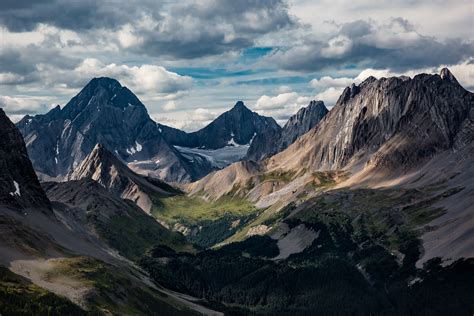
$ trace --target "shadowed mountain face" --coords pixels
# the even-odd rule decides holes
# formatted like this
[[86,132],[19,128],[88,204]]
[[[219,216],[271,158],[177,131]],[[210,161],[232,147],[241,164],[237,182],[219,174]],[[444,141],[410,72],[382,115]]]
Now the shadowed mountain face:
[[250,147],[246,157],[248,159],[256,161],[264,159],[284,150],[290,145],[299,137],[307,132],[321,121],[328,111],[323,102],[312,100],[308,106],[301,109],[294,115],[290,118],[281,131],[279,130],[270,130],[256,136]]
[[23,118],[17,125],[24,137],[31,160],[36,171],[51,177],[64,176],[79,165],[82,161],[93,149],[98,142],[124,161],[141,161],[148,160],[154,162],[147,172],[168,181],[187,181],[197,178],[202,174],[208,172],[212,169],[207,165],[193,166],[163,139],[157,125],[149,116],[145,107],[132,92],[115,80],[108,78],[95,78],[88,83],[79,94],[74,97],[62,110],[58,106],[46,114]]
[[43,183],[43,187],[57,212],[72,215],[83,222],[79,223],[85,227],[90,226],[108,244],[126,257],[134,259],[139,258],[149,248],[153,245],[160,244],[179,250],[192,250],[191,246],[187,243],[182,235],[170,231],[164,227],[129,200],[124,200],[112,194],[97,182],[89,178],[85,178],[77,181]]
[[247,108],[242,101],[238,101],[232,109],[222,114],[201,130],[191,133],[186,133],[182,131],[162,125],[160,127],[163,133],[163,137],[171,144],[186,147],[195,147],[209,149],[216,149],[233,145],[245,145],[250,144],[255,137],[262,134],[280,132],[281,128],[273,118],[261,116]]
[[10,207],[17,208],[39,208],[47,210],[50,209],[50,204],[40,185],[27,153],[23,139],[20,133],[13,123],[8,118],[2,109],[0,109],[0,204]]

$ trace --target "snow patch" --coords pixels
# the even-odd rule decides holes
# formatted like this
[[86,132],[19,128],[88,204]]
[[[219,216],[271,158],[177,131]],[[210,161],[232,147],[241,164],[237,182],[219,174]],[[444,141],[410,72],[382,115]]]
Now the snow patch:
[[142,149],[142,145],[137,142],[136,143],[136,148],[137,152],[140,152]]
[[13,181],[14,187],[15,187],[15,191],[14,192],[10,192],[10,195],[13,196],[21,196],[21,194],[20,190],[19,185],[16,181]]
[[130,155],[132,155],[138,152],[141,152],[143,148],[141,144],[136,141],[135,144],[135,146],[130,147],[132,148],[126,149],[126,152]]
[[253,141],[256,136],[256,132],[255,131],[251,139],[248,144],[250,146],[251,145]]
[[233,137],[228,141],[227,145],[230,146],[238,146],[240,145],[235,142]]
[[59,154],[59,140],[58,140],[56,145],[55,152],[56,154],[55,159],[55,163],[58,164],[58,160],[57,158]]

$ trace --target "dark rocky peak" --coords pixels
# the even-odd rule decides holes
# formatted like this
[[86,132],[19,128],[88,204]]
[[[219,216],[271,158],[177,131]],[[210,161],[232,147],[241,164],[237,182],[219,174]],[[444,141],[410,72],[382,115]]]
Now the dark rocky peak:
[[360,91],[360,86],[359,86],[354,83],[349,87],[346,87],[341,95],[338,100],[337,103],[344,103],[355,97]]
[[63,118],[70,119],[74,119],[79,114],[85,110],[94,112],[106,107],[114,107],[123,110],[130,108],[138,107],[142,110],[146,110],[144,106],[140,101],[128,88],[123,86],[115,79],[104,77],[99,78],[94,78],[73,98],[66,105],[63,110]]
[[299,110],[292,118],[302,118],[309,113],[311,113],[319,111],[324,112],[328,112],[327,108],[325,106],[324,102],[319,100],[312,100],[307,107],[304,107]]
[[28,157],[24,141],[19,131],[6,115],[2,109],[0,109],[0,204],[17,209],[38,208],[47,212],[51,211],[50,203],[40,185],[37,177],[30,161]]
[[440,73],[440,75],[441,79],[449,81],[456,84],[459,84],[457,80],[448,68],[443,68]]
[[243,101],[237,101],[233,108],[229,111],[235,111],[233,110],[240,111],[250,111],[250,109],[248,109],[245,105]]
[[100,77],[98,78],[94,78],[85,86],[85,90],[86,89],[90,88],[95,89],[98,87],[103,87],[104,89],[111,90],[116,90],[121,88],[122,87],[120,83],[115,79],[107,77]]

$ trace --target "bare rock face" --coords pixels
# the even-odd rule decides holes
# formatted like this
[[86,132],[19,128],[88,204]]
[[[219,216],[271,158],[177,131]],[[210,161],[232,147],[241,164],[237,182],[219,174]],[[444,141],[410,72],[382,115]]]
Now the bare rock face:
[[328,111],[323,102],[312,100],[308,106],[301,109],[294,115],[290,118],[281,131],[272,131],[258,135],[252,143],[246,158],[250,160],[258,161],[269,157],[284,150],[290,145],[299,137],[307,132],[321,121],[328,112]]
[[39,208],[48,213],[51,211],[50,203],[40,185],[37,177],[28,156],[23,139],[19,131],[6,115],[2,109],[0,109],[0,205],[15,208]]
[[131,170],[101,144],[97,144],[93,150],[73,172],[68,176],[68,180],[80,180],[89,178],[97,182],[110,192],[115,195],[124,199],[128,199],[133,201],[146,212],[150,212],[152,203],[151,196],[168,196],[177,194],[179,192],[160,180],[148,178],[137,174]]
[[96,144],[100,143],[123,161],[148,160],[155,162],[150,174],[156,171],[156,175],[167,181],[190,181],[203,171],[194,169],[192,165],[185,159],[162,137],[158,126],[149,116],[145,107],[133,93],[116,80],[108,78],[94,78],[73,98],[62,109],[58,106],[45,115],[27,116],[17,124],[24,137],[29,154],[36,171],[52,177],[65,176],[75,169],[92,150]]
[[345,89],[335,106],[322,122],[297,141],[285,151],[273,157],[268,165],[271,169],[280,166],[284,169],[303,168],[310,170],[327,170],[343,168],[352,160],[368,155],[370,159],[369,163],[379,167],[390,168],[410,168],[441,151],[452,148],[457,135],[466,120],[472,120],[473,94],[464,89],[447,69],[443,69],[441,75],[419,74],[412,79],[405,77],[382,78],[378,80],[372,77],[367,79],[358,86],[354,85]]
[[281,131],[270,131],[256,136],[251,145],[246,155],[245,159],[252,161],[259,161],[269,157],[279,152],[279,150],[281,143],[281,139],[282,135]]
[[160,125],[163,133],[163,137],[171,144],[186,147],[194,147],[210,149],[218,149],[226,146],[239,145],[245,145],[251,143],[254,138],[261,134],[278,132],[282,129],[273,118],[261,116],[247,108],[242,101],[238,101],[232,109],[222,114],[201,130],[191,133],[186,133],[182,131],[162,125]]

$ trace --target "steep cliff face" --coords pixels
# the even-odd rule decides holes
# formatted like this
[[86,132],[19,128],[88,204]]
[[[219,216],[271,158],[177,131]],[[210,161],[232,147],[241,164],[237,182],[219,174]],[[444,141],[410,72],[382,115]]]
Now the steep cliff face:
[[361,159],[370,159],[371,164],[388,168],[409,168],[441,151],[452,147],[456,136],[466,120],[470,119],[474,95],[459,85],[447,68],[441,75],[419,74],[412,79],[405,77],[383,78],[379,80],[370,77],[358,86],[354,85],[345,89],[334,108],[316,127],[299,139],[286,150],[270,159],[267,167],[284,169],[305,168],[312,170],[328,170],[344,168],[351,162]]
[[48,213],[51,211],[50,204],[40,185],[37,177],[28,156],[23,139],[20,133],[13,123],[8,118],[2,109],[0,109],[0,205],[15,208],[38,208]]
[[[24,137],[31,160],[36,170],[49,176],[64,176],[79,165],[82,161],[93,149],[96,144],[100,143],[123,161],[141,161],[146,160],[154,163],[146,171],[168,181],[188,181],[196,178],[203,170],[197,170],[170,145],[162,137],[158,126],[149,116],[145,107],[133,93],[114,79],[106,78],[95,78],[88,83],[79,94],[74,97],[62,109],[58,106],[46,114],[32,117],[26,117],[17,124]],[[198,166],[204,168],[209,167],[208,173],[212,169],[208,166]]]
[[329,112],[322,101],[316,101],[312,100],[308,106],[301,109],[294,115],[290,118],[281,131],[272,131],[258,135],[257,136],[252,143],[246,158],[252,160],[256,161],[264,159],[284,150],[290,145],[299,137],[307,132],[321,121],[324,116]]
[[250,144],[257,136],[262,134],[279,132],[281,128],[273,118],[261,116],[247,108],[242,101],[238,101],[232,109],[222,114],[208,125],[200,130],[192,133],[186,133],[176,129],[161,125],[163,135],[168,142],[174,145],[188,147],[196,147],[210,149],[216,149],[228,146]]

